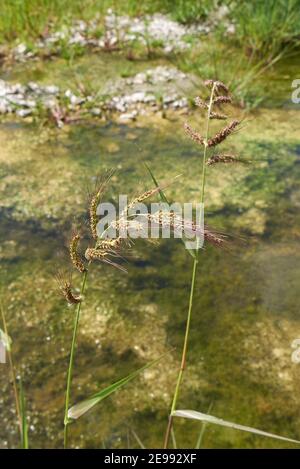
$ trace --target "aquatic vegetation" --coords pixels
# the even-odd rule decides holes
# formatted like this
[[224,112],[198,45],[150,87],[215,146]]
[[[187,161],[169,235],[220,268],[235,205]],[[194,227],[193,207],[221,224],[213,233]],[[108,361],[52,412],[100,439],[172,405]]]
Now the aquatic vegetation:
[[[1,87],[1,231],[0,256],[5,310],[12,335],[16,377],[8,380],[9,363],[1,374],[1,413],[3,422],[0,447],[18,447],[28,447],[28,431],[31,447],[60,447],[62,408],[65,404],[65,446],[88,447],[159,447],[165,430],[168,396],[173,394],[179,367],[177,352],[150,371],[153,357],[163,354],[171,343],[180,352],[190,283],[189,266],[199,254],[176,242],[148,243],[120,237],[118,232],[132,227],[144,235],[151,226],[168,227],[175,238],[185,225],[181,217],[164,210],[135,219],[128,214],[135,205],[156,196],[167,202],[164,185],[157,183],[175,173],[183,176],[168,194],[169,200],[197,200],[199,151],[206,146],[206,160],[200,184],[209,212],[210,222],[228,232],[242,230],[233,248],[227,249],[227,237],[205,225],[203,231],[191,220],[188,231],[204,238],[206,251],[199,258],[191,308],[187,354],[168,443],[174,447],[251,447],[276,447],[276,440],[256,439],[255,434],[270,436],[257,429],[267,427],[270,433],[298,436],[299,378],[284,344],[292,344],[298,324],[296,282],[298,277],[299,195],[297,180],[299,173],[299,114],[290,102],[290,82],[298,67],[285,64],[272,68],[296,44],[296,9],[290,17],[291,34],[285,18],[280,29],[276,4],[267,26],[267,8],[261,2],[261,21],[257,1],[240,6],[252,14],[247,23],[233,14],[239,2],[162,0],[118,1],[115,10],[105,16],[112,23],[104,25],[104,9],[113,2],[88,2],[83,12],[76,2],[9,2],[3,1],[7,22],[5,32],[0,17],[0,36],[13,41],[0,47],[0,61],[4,60]],[[117,230],[115,238],[99,237],[97,207],[108,193],[123,187],[119,173],[96,182],[85,208],[84,176],[94,183],[96,174],[112,166],[119,168],[126,192],[132,194],[127,206],[110,228]],[[215,130],[206,139],[206,128],[198,127],[197,108],[208,113],[211,104],[202,91],[202,79],[213,76],[217,78],[206,83],[210,93],[215,90],[207,124]],[[52,291],[53,270],[57,264],[55,256],[68,236],[68,269],[60,255],[57,282],[62,299]],[[236,104],[252,109],[269,94],[273,100],[242,125],[244,112],[237,108],[237,121],[231,117]],[[146,160],[155,188],[135,191],[138,179],[145,177],[142,161]],[[72,337],[65,403],[63,401],[68,337]],[[96,412],[80,419],[99,402],[101,426]],[[3,325],[0,334],[8,349],[11,345]],[[72,218],[83,220],[77,229],[69,230]],[[138,375],[142,381],[132,389],[126,386]],[[118,26],[114,13],[126,20],[123,30]],[[120,389],[124,389],[111,402],[102,400]],[[162,39],[168,34],[160,26],[170,26],[170,41]],[[250,233],[249,243],[239,247],[240,240]],[[183,132],[182,115],[190,116]],[[190,74],[170,67],[171,61]],[[172,38],[179,32],[178,49]],[[293,1],[281,5],[287,12]],[[192,410],[181,410],[186,402]],[[130,39],[135,24],[138,32]],[[193,101],[196,87],[200,95]],[[152,35],[159,26],[157,39]]]

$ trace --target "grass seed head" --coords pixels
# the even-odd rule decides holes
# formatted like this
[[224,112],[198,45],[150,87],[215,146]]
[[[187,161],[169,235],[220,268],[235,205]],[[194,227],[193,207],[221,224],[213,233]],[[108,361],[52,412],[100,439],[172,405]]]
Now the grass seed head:
[[79,296],[75,296],[72,291],[72,281],[71,274],[67,275],[64,273],[60,271],[56,274],[56,280],[58,284],[59,289],[61,293],[66,300],[69,305],[72,305],[77,304],[81,302],[81,297]]
[[231,97],[227,96],[216,96],[213,100],[213,104],[217,104],[218,105],[227,103],[231,103],[232,101]]
[[240,123],[241,122],[237,120],[233,120],[229,125],[224,128],[213,137],[208,140],[208,147],[213,147],[219,144],[226,139],[229,135],[233,133],[236,128]]
[[96,188],[91,196],[89,207],[90,228],[93,239],[97,240],[98,236],[97,231],[98,216],[97,215],[97,208],[101,201],[103,195],[107,188],[109,181],[115,172],[112,169],[107,175],[99,184],[97,188]]
[[209,118],[212,119],[221,120],[225,120],[229,117],[227,115],[219,113],[214,112],[210,112]]
[[69,247],[70,257],[73,265],[79,272],[83,273],[87,270],[78,251],[79,244],[80,240],[80,236],[77,232],[72,236]]
[[222,91],[228,94],[229,92],[229,90],[227,86],[222,82],[218,80],[213,80],[209,79],[204,82],[204,85],[209,88],[212,88],[214,84],[215,85],[215,89],[219,92]]
[[208,104],[204,101],[198,96],[199,97],[196,97],[194,101],[195,105],[201,108],[206,109],[208,108]]
[[204,145],[204,138],[187,123],[186,124],[185,122],[184,127],[186,133],[192,140],[201,145]]

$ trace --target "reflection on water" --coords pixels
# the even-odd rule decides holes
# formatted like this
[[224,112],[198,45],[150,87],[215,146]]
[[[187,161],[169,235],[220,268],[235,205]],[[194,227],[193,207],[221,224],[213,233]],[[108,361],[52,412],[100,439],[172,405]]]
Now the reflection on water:
[[[202,253],[193,314],[188,367],[180,399],[180,406],[205,412],[212,402],[215,416],[299,439],[300,369],[291,362],[291,342],[300,335],[298,283],[300,271],[299,238],[300,233],[299,146],[297,138],[300,120],[296,112],[290,118],[289,132],[285,132],[284,113],[278,110],[261,112],[230,145],[254,162],[250,167],[213,168],[208,176],[207,215],[210,224],[233,234],[230,247],[224,251],[207,247]],[[108,194],[109,200],[121,193],[134,194],[152,185],[141,162],[147,161],[160,181],[168,181],[180,173],[180,182],[169,186],[169,198],[178,201],[192,201],[197,197],[199,184],[199,150],[184,138],[181,129],[182,119],[172,122],[160,119],[146,127],[105,124],[88,124],[58,131],[37,130],[33,125],[1,124],[1,167],[0,171],[1,209],[0,238],[1,290],[14,343],[15,359],[22,374],[28,403],[30,439],[34,447],[61,446],[65,381],[74,310],[66,307],[56,290],[53,275],[58,265],[65,265],[65,244],[74,218],[85,221],[86,185],[91,185],[97,174],[110,166],[119,168]],[[141,241],[136,243],[133,256],[129,257],[128,274],[101,265],[91,269],[81,321],[72,395],[74,403],[124,375],[169,349],[176,348],[162,362],[139,379],[85,416],[70,428],[72,445],[82,447],[122,447],[137,444],[130,434],[132,428],[147,447],[161,446],[182,343],[191,272],[191,259],[178,240],[164,241],[156,245],[147,245]],[[204,439],[204,447],[285,447],[289,445],[216,427],[207,429]],[[1,446],[14,446],[18,440],[14,424],[13,399],[7,369],[1,366]],[[179,446],[194,446],[201,426],[192,422],[178,421],[175,428]],[[78,286],[80,280],[75,274],[74,281]]]

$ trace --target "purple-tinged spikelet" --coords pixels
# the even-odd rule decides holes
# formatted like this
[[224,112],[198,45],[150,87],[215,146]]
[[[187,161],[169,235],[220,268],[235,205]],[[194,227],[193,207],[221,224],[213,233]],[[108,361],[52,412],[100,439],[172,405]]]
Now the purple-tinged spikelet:
[[187,123],[185,123],[184,126],[185,131],[190,138],[197,143],[201,145],[204,145],[204,138],[197,132]]
[[230,164],[231,163],[237,163],[248,164],[252,162],[250,160],[242,159],[230,154],[216,154],[218,155],[214,155],[208,159],[206,163],[208,166],[213,165],[220,163]]
[[218,163],[235,163],[240,161],[233,155],[227,154],[216,154],[218,155],[214,155],[208,159],[206,163],[208,166],[217,164]]
[[195,105],[202,108],[206,109],[208,108],[208,104],[204,101],[198,96],[197,96],[194,101]]
[[229,89],[228,88],[223,82],[219,81],[211,80],[212,79],[204,81],[204,85],[207,86],[205,87],[212,88],[214,84],[217,91],[222,91],[226,93],[229,93]]
[[213,103],[214,104],[220,105],[219,104],[231,103],[232,100],[231,97],[227,96],[218,96],[214,98]]
[[217,145],[219,144],[227,138],[236,128],[240,123],[241,122],[237,120],[233,120],[229,125],[224,128],[213,137],[208,140],[208,147],[212,147]]
[[228,117],[227,115],[219,113],[213,112],[211,112],[209,116],[210,119],[222,120],[226,120]]

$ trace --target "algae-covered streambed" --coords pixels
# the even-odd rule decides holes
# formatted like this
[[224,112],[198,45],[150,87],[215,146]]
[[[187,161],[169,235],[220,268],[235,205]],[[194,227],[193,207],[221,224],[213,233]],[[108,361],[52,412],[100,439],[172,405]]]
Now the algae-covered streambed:
[[[300,440],[300,368],[291,361],[291,342],[300,336],[299,301],[298,287],[300,276],[300,186],[300,117],[299,106],[260,108],[245,118],[243,130],[228,142],[227,147],[253,163],[247,165],[209,167],[206,207],[208,223],[231,235],[229,246],[224,250],[206,247],[201,256],[192,323],[189,362],[180,398],[180,406],[204,412],[212,405],[212,415]],[[194,201],[199,195],[200,154],[197,146],[187,140],[182,129],[186,116],[173,113],[165,119],[158,115],[123,124],[93,120],[57,129],[11,118],[0,123],[0,231],[1,293],[14,346],[15,361],[22,376],[27,402],[30,441],[33,447],[60,447],[62,442],[65,383],[74,311],[59,297],[53,275],[58,266],[66,264],[66,244],[74,219],[86,220],[87,186],[92,186],[98,174],[109,168],[117,168],[107,195],[110,201],[119,194],[133,194],[153,186],[142,162],[147,162],[159,180],[168,183],[176,176],[181,175],[166,191],[171,200],[181,202]],[[182,344],[191,273],[192,259],[178,240],[165,240],[154,246],[137,241],[127,267],[128,274],[102,265],[91,268],[82,314],[75,366],[72,401],[77,402],[171,349],[170,353],[156,366],[147,370],[143,376],[96,408],[70,427],[71,444],[75,447],[123,447],[127,445],[137,446],[130,430],[135,431],[146,447],[161,447]],[[218,427],[208,427],[204,436],[203,447],[289,447],[285,443]],[[16,446],[18,442],[9,372],[1,365],[1,446]],[[201,425],[181,420],[174,427],[180,447],[194,447]],[[47,80],[44,70],[35,64],[30,74],[23,68],[4,78],[31,80]],[[92,70],[90,79],[97,81],[97,62],[92,57],[81,59],[83,70]],[[54,60],[49,67],[49,82],[68,79],[67,72],[57,76]],[[106,79],[115,76],[109,67],[110,59],[105,56]],[[201,120],[196,112],[187,118],[195,124]],[[289,90],[282,90],[282,96],[287,96]],[[140,63],[135,73],[143,68]]]

